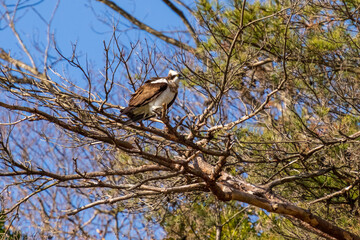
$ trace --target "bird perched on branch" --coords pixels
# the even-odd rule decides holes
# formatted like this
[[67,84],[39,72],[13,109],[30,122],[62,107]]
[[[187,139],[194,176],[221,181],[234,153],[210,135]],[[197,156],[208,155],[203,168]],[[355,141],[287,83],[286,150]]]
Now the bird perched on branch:
[[148,119],[160,113],[165,104],[166,109],[172,105],[176,98],[178,91],[179,82],[182,77],[179,73],[171,69],[167,77],[156,77],[146,81],[144,85],[137,89],[135,93],[131,95],[128,107],[121,110],[121,113],[126,115],[130,118],[124,124],[129,124],[135,122]]

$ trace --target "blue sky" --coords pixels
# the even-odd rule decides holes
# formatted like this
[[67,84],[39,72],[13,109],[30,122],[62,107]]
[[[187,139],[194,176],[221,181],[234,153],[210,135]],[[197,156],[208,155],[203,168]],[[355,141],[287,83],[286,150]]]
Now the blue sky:
[[[85,67],[88,62],[95,75],[104,69],[105,62],[103,41],[108,43],[113,33],[111,23],[116,23],[119,29],[129,31],[119,31],[115,34],[119,39],[120,43],[125,47],[129,47],[131,43],[135,43],[139,40],[143,42],[147,41],[150,46],[156,46],[160,51],[164,49],[164,42],[143,31],[137,29],[127,30],[132,26],[127,20],[121,17],[111,9],[105,5],[94,0],[63,0],[59,1],[53,0],[21,0],[21,4],[28,7],[21,7],[17,10],[15,23],[16,29],[32,54],[34,54],[38,69],[42,70],[43,56],[44,49],[46,48],[48,40],[47,34],[48,30],[47,25],[57,5],[55,14],[52,20],[50,32],[54,37],[57,46],[66,57],[71,57],[73,45],[76,44],[77,48],[77,52],[81,65]],[[179,17],[161,0],[115,0],[114,2],[141,21],[159,31],[170,31],[174,30],[185,29],[184,25]],[[2,19],[0,21],[0,47],[11,54],[14,58],[24,61],[29,64],[29,60],[22,50],[17,40],[9,27],[6,26],[7,22]],[[56,66],[56,70],[66,77],[71,81],[77,81],[76,84],[82,87],[86,87],[87,82],[80,71],[70,67],[68,63],[63,62]],[[123,105],[131,93],[129,90],[126,96],[122,96],[114,100],[118,104]],[[14,7],[14,0],[6,0],[11,17]],[[60,56],[52,49],[49,54],[52,62]],[[129,81],[125,78],[121,78],[117,77],[123,84]],[[0,7],[0,15],[4,14],[6,8]],[[167,46],[166,51],[172,51],[175,49],[171,49]],[[48,72],[53,80],[57,79]],[[182,9],[185,14],[188,10]]]
[[[54,33],[55,38],[58,45],[62,50],[70,53],[72,48],[72,44],[76,43],[80,53],[86,54],[89,59],[100,63],[103,55],[103,40],[108,40],[112,35],[111,27],[102,22],[105,18],[119,24],[120,28],[124,29],[131,24],[125,19],[120,17],[111,9],[103,4],[93,0],[61,0],[58,7],[51,25],[51,33]],[[47,40],[47,27],[46,22],[48,22],[57,4],[55,0],[51,1],[47,0],[35,5],[31,8],[18,9],[16,27],[22,38],[28,45],[34,46],[38,44],[40,48],[45,48]],[[183,27],[181,20],[160,0],[123,0],[114,2],[140,20],[158,30],[173,30]],[[0,24],[1,29],[0,34],[0,47],[6,50],[11,50],[15,55],[19,46],[9,27],[6,27],[6,22],[2,21]],[[118,33],[123,44],[137,41],[137,39],[154,39],[143,31],[133,30],[124,32]],[[39,2],[35,0],[29,1],[22,1],[28,4]],[[10,4],[16,1],[10,0],[5,3]],[[158,39],[157,44],[163,44]],[[2,14],[5,9],[1,9]],[[13,6],[8,9],[12,10]]]

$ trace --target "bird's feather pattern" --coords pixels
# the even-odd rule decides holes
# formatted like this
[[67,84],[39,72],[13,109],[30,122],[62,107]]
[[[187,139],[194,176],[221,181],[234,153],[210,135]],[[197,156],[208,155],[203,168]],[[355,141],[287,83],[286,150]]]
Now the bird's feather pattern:
[[165,83],[154,83],[152,84],[145,84],[138,89],[132,96],[129,102],[129,106],[137,107],[142,106],[150,102],[155,99],[167,88],[167,84]]

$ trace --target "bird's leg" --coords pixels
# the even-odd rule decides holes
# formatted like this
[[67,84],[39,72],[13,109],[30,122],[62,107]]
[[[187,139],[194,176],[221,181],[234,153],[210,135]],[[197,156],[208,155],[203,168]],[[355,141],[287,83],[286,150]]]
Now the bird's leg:
[[162,106],[161,119],[165,119],[167,115],[167,104],[165,103],[163,103]]
[[155,109],[154,108],[153,113],[155,113],[156,117],[157,117],[161,118],[162,114],[162,108],[159,107]]
[[162,107],[158,107],[152,111],[158,116],[156,117],[159,117],[160,119],[164,119],[166,117],[167,111],[167,106],[165,102],[164,104],[163,102]]
[[169,133],[173,135],[176,135],[176,129],[175,131],[173,127],[172,127],[170,123],[169,118],[166,113],[167,113],[167,104],[164,103],[163,106],[162,111],[161,118],[160,118],[163,123],[164,123],[165,127],[164,131],[165,130],[168,134]]

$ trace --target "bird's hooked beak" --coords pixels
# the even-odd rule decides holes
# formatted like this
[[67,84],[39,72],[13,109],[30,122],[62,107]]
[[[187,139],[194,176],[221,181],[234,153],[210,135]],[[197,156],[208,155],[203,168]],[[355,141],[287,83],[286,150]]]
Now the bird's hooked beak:
[[177,79],[175,81],[177,85],[178,85],[180,81],[185,79],[183,75],[182,74],[178,74],[176,75]]

